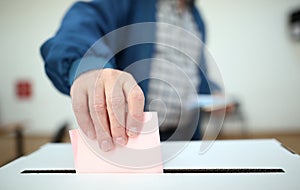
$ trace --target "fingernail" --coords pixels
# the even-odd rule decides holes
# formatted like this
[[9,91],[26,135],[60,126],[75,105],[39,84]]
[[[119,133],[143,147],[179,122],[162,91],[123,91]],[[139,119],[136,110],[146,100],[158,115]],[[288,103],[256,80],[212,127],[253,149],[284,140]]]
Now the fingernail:
[[122,137],[117,137],[115,140],[116,143],[120,145],[125,145],[125,139]]
[[138,128],[136,127],[131,127],[130,129],[129,127],[128,135],[131,136],[136,136],[138,132]]
[[111,150],[112,146],[111,143],[110,143],[106,140],[105,140],[101,142],[101,149],[106,152],[110,150]]

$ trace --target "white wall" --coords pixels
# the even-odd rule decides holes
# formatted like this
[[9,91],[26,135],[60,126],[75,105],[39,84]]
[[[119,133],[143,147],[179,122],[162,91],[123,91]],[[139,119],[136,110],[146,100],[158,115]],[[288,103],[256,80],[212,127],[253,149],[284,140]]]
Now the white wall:
[[247,118],[249,127],[253,131],[263,131],[300,130],[300,119],[299,115],[300,103],[300,42],[296,42],[292,41],[289,35],[287,27],[288,14],[297,7],[300,8],[300,0],[200,0],[199,4],[204,14],[208,29],[208,48],[215,59],[222,73],[227,93],[235,95],[242,101],[242,105]]
[[[6,123],[16,121],[26,121],[26,125],[29,129],[26,131],[37,133],[52,133],[61,124],[65,121],[74,121],[69,98],[59,93],[55,90],[45,74],[41,57],[39,51],[40,45],[48,38],[54,34],[61,20],[64,13],[74,0],[28,0],[24,1],[16,0],[2,0],[0,3],[0,23],[1,27],[0,44],[1,59],[0,82],[0,115],[1,123]],[[31,80],[33,84],[33,97],[28,101],[21,101],[16,98],[14,91],[14,85],[16,80],[25,78]]]
[[[299,84],[300,78],[300,43],[295,43],[290,40],[286,30],[286,17],[290,9],[297,5],[300,6],[300,0],[201,0],[200,3],[208,25],[209,47],[222,72],[228,93],[236,95],[243,101],[243,106],[248,119],[249,125],[253,131],[291,129],[300,129],[300,118],[298,113],[300,106],[300,88]],[[1,58],[0,81],[0,118],[2,123],[25,120],[30,132],[39,133],[52,133],[63,121],[68,120],[74,124],[74,119],[69,98],[58,93],[44,74],[43,63],[39,53],[39,47],[46,39],[53,35],[57,28],[65,11],[75,0],[1,0],[0,5],[0,22],[1,26],[0,45]],[[34,97],[28,101],[20,101],[15,98],[14,91],[14,81],[21,78],[33,80],[34,90]]]

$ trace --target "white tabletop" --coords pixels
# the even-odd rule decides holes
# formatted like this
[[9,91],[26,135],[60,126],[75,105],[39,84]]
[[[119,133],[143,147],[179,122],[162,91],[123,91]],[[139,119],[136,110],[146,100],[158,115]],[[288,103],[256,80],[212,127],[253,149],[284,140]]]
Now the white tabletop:
[[[300,190],[300,159],[299,155],[291,153],[286,149],[276,140],[237,140],[235,141],[216,141],[205,153],[199,154],[200,147],[205,145],[200,142],[170,142],[162,144],[162,150],[163,158],[167,158],[164,164],[164,169],[209,169],[241,169],[282,169],[285,173],[183,173],[143,174],[85,174],[55,173],[39,174],[35,173],[29,174],[20,174],[25,170],[74,170],[73,157],[72,149],[70,144],[49,144],[45,145],[35,152],[27,156],[19,158],[11,163],[0,168],[0,190],[29,189],[49,189],[53,190],[68,189],[133,189],[210,189],[279,189]],[[174,156],[173,147],[184,147]]]

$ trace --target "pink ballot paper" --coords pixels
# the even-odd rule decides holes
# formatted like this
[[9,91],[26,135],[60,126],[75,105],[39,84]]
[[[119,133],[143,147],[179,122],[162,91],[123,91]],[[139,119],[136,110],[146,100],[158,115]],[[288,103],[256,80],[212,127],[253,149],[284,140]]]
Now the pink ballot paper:
[[157,117],[157,113],[153,112],[144,112],[144,124],[140,135],[134,138],[129,138],[126,146],[115,145],[114,149],[108,152],[104,152],[100,149],[96,140],[92,140],[86,137],[80,129],[70,130],[70,136],[73,149],[75,168],[77,173],[161,173],[163,172],[161,151]]

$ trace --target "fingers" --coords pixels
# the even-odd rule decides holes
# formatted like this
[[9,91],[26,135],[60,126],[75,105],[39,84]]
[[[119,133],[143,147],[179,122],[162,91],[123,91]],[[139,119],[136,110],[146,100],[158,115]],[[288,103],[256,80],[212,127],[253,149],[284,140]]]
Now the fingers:
[[80,86],[78,89],[76,86],[76,84],[73,85],[76,87],[72,87],[71,91],[72,103],[73,110],[78,124],[83,132],[90,138],[93,139],[96,137],[95,129],[91,118],[89,113],[88,102],[88,98],[86,92],[86,91],[81,90]]
[[[98,71],[94,71],[83,74],[73,83],[71,90],[72,103],[74,112],[79,126],[88,137],[92,139],[97,138],[100,148],[104,151],[108,151],[114,148],[114,144],[126,145],[128,140],[128,136],[134,137],[140,133],[143,122],[144,96],[141,89],[130,74],[120,71],[112,69],[105,69]],[[126,114],[126,104],[128,107],[128,111]]]
[[111,135],[113,139],[113,140],[116,144],[125,145],[127,144],[127,137],[125,129],[125,121],[126,105],[126,101],[123,93],[122,84],[124,80],[123,72],[111,72],[110,74],[109,72],[107,78],[112,79],[105,82],[105,94],[106,98],[107,110],[109,118]]
[[143,125],[143,116],[144,104],[145,100],[144,95],[141,89],[137,84],[133,78],[124,84],[124,91],[127,101],[128,105],[128,109],[126,125],[126,129],[127,135],[133,137],[137,136],[140,132]]
[[113,143],[111,138],[111,134],[109,124],[108,116],[106,106],[105,96],[104,89],[102,82],[97,80],[93,90],[93,88],[88,91],[90,91],[89,96],[89,105],[90,113],[95,129],[97,137],[97,141],[99,145],[100,148],[104,151],[108,151],[112,149],[113,149]]

